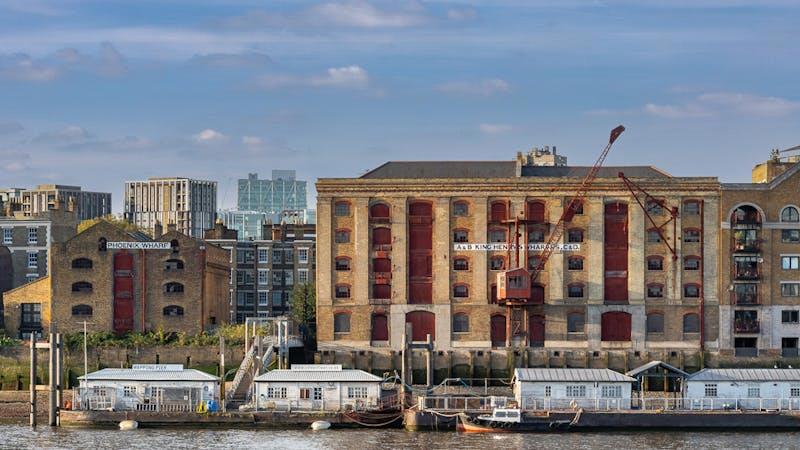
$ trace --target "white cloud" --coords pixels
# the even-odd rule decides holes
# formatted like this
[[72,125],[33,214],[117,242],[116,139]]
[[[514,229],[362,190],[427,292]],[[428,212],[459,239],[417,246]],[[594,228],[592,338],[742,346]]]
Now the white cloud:
[[49,66],[41,61],[35,60],[26,54],[19,53],[19,54],[0,56],[0,78],[19,81],[40,82],[45,82],[55,80],[60,74],[60,69]]
[[93,136],[88,130],[79,126],[71,125],[59,130],[41,133],[33,139],[33,142],[53,144],[72,144],[85,141]]
[[467,82],[469,81],[455,81],[441,84],[436,87],[437,90],[444,93],[458,95],[481,96],[486,97],[509,92],[511,88],[510,84],[506,81],[501,79],[487,79],[487,80]]
[[683,118],[706,117],[711,116],[711,113],[701,106],[696,104],[676,105],[661,105],[650,103],[644,105],[643,110],[646,114],[664,118]]
[[479,129],[482,133],[487,134],[501,134],[506,133],[512,130],[511,126],[507,124],[497,124],[483,123],[479,125]]
[[197,54],[190,59],[190,63],[211,67],[223,68],[246,67],[261,67],[271,65],[272,61],[268,55],[258,52],[248,51],[237,53],[219,53]]
[[703,102],[730,108],[740,113],[759,116],[781,116],[790,114],[796,111],[800,110],[800,102],[788,100],[783,98],[767,96],[768,97],[742,93],[724,92],[713,92],[700,95],[698,99]]
[[97,65],[98,72],[105,75],[115,76],[125,74],[128,70],[124,56],[109,42],[102,42]]
[[34,58],[26,53],[0,54],[0,79],[4,79],[31,82],[49,82],[55,80],[70,71],[81,71],[110,76],[121,75],[128,71],[124,57],[110,42],[104,42],[95,56],[84,54],[74,48],[61,48],[46,56],[39,58]]
[[263,139],[259,137],[251,136],[243,136],[242,138],[242,142],[244,145],[251,146],[257,146],[263,144]]
[[309,76],[277,75],[268,75],[263,77],[258,81],[258,85],[267,89],[273,89],[283,87],[296,86],[329,87],[355,89],[363,89],[369,86],[369,76],[366,70],[356,65],[346,66],[347,67],[329,68],[323,75]]
[[365,0],[352,0],[326,2],[303,9],[287,13],[264,11],[252,11],[243,15],[224,19],[221,24],[230,28],[297,27],[360,28],[372,29],[387,28],[404,28],[422,25],[431,21],[424,8],[415,2],[405,2],[394,8],[380,8]]
[[195,142],[203,144],[219,142],[227,140],[227,136],[215,130],[211,129],[205,129],[192,136]]
[[476,19],[477,15],[476,11],[472,8],[452,8],[447,10],[447,18],[452,21],[466,21]]

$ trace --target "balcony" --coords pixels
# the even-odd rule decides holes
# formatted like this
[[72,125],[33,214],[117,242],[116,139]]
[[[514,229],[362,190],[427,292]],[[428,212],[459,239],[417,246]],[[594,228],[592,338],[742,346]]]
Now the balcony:
[[760,304],[760,300],[759,295],[755,292],[732,292],[732,303],[736,305],[756,305]]
[[759,239],[740,239],[734,238],[733,241],[732,248],[734,253],[756,253],[760,252],[760,243],[761,243]]
[[744,334],[756,334],[760,332],[760,325],[758,320],[742,320],[738,318],[734,320],[734,332]]
[[734,280],[744,281],[751,280],[759,280],[759,272],[757,264],[748,265],[736,264],[734,271]]

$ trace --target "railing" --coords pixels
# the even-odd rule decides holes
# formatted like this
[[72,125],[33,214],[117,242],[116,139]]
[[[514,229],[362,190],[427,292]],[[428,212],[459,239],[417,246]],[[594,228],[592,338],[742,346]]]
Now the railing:
[[419,409],[430,410],[472,412],[482,412],[491,411],[493,406],[504,406],[507,400],[506,397],[500,397],[490,396],[486,397],[432,396],[420,396],[418,399],[418,405]]
[[523,399],[522,409],[528,411],[548,411],[569,410],[573,411],[578,408],[594,411],[635,410],[660,411],[695,411],[718,410],[749,410],[800,411],[800,397],[782,398],[719,398],[713,397],[691,398],[664,398],[660,397],[650,398],[609,398],[601,397],[599,398],[529,398]]
[[195,411],[197,407],[188,403],[168,403],[164,404],[158,403],[138,403],[136,406],[136,411],[153,412],[191,412]]
[[760,299],[758,293],[738,293],[734,291],[732,294],[732,302],[737,305],[755,305],[760,304]]
[[783,348],[782,351],[782,356],[785,357],[796,357],[800,356],[800,351],[799,353],[798,348]]
[[760,322],[757,320],[750,320],[744,321],[734,320],[734,333],[754,334],[760,332]]
[[[257,348],[255,340],[239,367],[234,377],[234,380],[226,388],[225,397],[226,401],[232,397],[237,391],[243,380],[252,367],[255,359],[255,355]],[[256,337],[256,339],[260,339],[260,337]]]
[[739,239],[733,238],[733,252],[754,253],[759,252],[760,248],[760,239]]
[[736,267],[734,271],[734,279],[739,280],[759,280],[759,271],[757,266],[755,267],[741,267],[743,268]]

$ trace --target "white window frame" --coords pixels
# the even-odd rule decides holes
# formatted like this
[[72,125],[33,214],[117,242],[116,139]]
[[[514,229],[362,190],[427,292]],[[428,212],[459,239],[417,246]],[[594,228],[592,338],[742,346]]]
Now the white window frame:
[[[790,282],[782,281],[780,282],[781,286],[781,297],[795,297],[800,296],[800,283],[796,282]],[[786,295],[784,292],[784,285],[792,285],[797,286],[793,289],[795,289],[795,293],[792,295]]]
[[38,227],[28,227],[28,244],[31,245],[37,245],[39,240],[38,235]]
[[269,269],[258,269],[258,284],[261,285],[268,285],[269,283]]
[[749,385],[747,388],[747,398],[760,398],[760,386],[756,385]]
[[601,388],[601,396],[604,398],[622,398],[622,386],[618,385],[602,385]]
[[304,284],[309,282],[308,274],[308,269],[298,269],[298,283]]
[[287,399],[287,387],[267,387],[267,398],[276,399]]
[[268,264],[270,261],[270,249],[268,248],[258,248],[257,255],[257,259],[259,264]]
[[293,271],[287,269],[284,273],[284,285],[287,286],[293,286],[294,284],[294,275]]
[[30,269],[38,269],[38,251],[27,252],[27,268]]
[[[781,270],[800,270],[800,255],[794,255],[782,254],[781,257]],[[789,261],[788,267],[785,266],[784,261]]]
[[347,386],[347,398],[352,399],[364,399],[368,397],[368,391],[367,387],[363,386]]
[[566,398],[586,398],[586,385],[566,385]]
[[[269,291],[267,290],[259,290],[257,294],[258,298],[257,299],[257,305],[261,307],[261,306],[268,307],[269,305]],[[262,300],[262,293],[263,295],[263,303]]]
[[706,383],[704,386],[704,397],[714,398],[718,397],[718,385],[715,383]]
[[306,264],[308,263],[309,249],[307,248],[299,248],[298,251],[298,263],[301,264]]
[[7,228],[3,228],[3,243],[4,245],[8,245],[13,244],[13,228],[5,227]]

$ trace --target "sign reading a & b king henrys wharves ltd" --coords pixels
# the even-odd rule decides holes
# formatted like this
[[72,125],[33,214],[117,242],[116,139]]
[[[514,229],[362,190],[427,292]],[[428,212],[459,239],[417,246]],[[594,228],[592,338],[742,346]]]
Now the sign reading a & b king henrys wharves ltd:
[[120,249],[143,250],[167,250],[171,249],[171,244],[168,242],[107,242],[106,249]]
[[[515,249],[515,244],[499,243],[454,243],[454,250],[459,251],[506,251]],[[579,243],[570,243],[566,244],[552,244],[551,248],[558,251],[567,252],[580,251],[581,247]],[[526,245],[522,244],[517,247],[520,250],[539,251],[545,250],[547,244],[543,243],[530,243]]]

